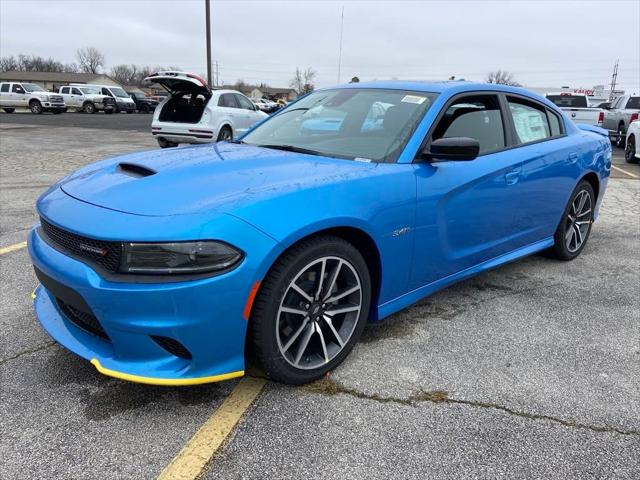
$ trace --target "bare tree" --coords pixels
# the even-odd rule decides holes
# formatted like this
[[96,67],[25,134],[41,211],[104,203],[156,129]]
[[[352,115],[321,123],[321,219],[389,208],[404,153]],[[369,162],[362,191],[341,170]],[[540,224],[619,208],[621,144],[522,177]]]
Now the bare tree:
[[514,78],[513,74],[511,72],[500,70],[489,72],[486,78],[486,83],[502,84],[512,86],[522,86]]
[[299,69],[301,68],[297,68],[294,76],[290,82],[290,86],[295,90],[298,95],[302,95],[310,92],[314,90],[314,86],[313,82],[317,72],[310,67],[308,67],[304,70]]
[[117,65],[111,68],[110,72],[110,76],[119,83],[123,85],[137,85],[141,82],[144,77],[140,78],[139,79],[138,66],[131,64],[132,65],[120,64],[122,65]]
[[5,57],[0,58],[0,71],[28,71],[51,72],[77,72],[77,64],[64,64],[52,58],[47,59],[40,56],[19,54],[17,58],[13,56]]
[[19,70],[19,63],[13,55],[8,57],[0,57],[0,72],[14,71]]
[[100,51],[93,47],[87,47],[76,50],[76,57],[83,72],[97,74],[100,68],[105,66],[105,57]]

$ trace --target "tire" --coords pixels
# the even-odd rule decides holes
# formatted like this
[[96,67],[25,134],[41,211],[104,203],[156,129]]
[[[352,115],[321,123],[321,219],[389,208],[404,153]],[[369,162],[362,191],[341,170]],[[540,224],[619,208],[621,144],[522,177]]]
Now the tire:
[[15,110],[15,108],[3,108],[3,110],[7,113],[13,113]]
[[41,104],[38,100],[32,100],[29,105],[30,111],[34,114],[42,114],[44,110]]
[[624,125],[623,123],[620,123],[618,127],[616,140],[615,141],[615,146],[616,146],[623,149],[625,148],[626,138],[626,134],[625,130]]
[[83,111],[88,114],[94,114],[96,111],[97,110],[95,106],[92,102],[86,102],[83,106]]
[[[358,340],[366,324],[370,306],[371,292],[370,278],[366,263],[358,250],[344,239],[333,236],[319,236],[301,242],[291,248],[279,258],[263,281],[252,308],[249,329],[249,342],[251,353],[269,378],[286,384],[299,385],[318,379],[337,366],[344,360]],[[324,279],[319,292],[316,277]],[[354,291],[344,296],[338,296],[350,290]],[[339,311],[346,308],[352,309],[346,312]],[[334,275],[338,279],[332,282]]]
[[625,147],[625,161],[628,163],[637,163],[640,161],[635,157],[636,153],[636,149],[635,147],[636,141],[634,135],[630,135]]
[[168,141],[162,138],[158,138],[157,141],[160,148],[173,148],[178,146],[178,144],[173,142]]
[[[575,188],[563,213],[562,218],[558,226],[554,235],[554,246],[550,248],[550,252],[556,259],[567,261],[575,259],[583,250],[588,240],[590,234],[593,221],[593,211],[596,201],[594,190],[589,182],[582,180]],[[589,196],[584,200],[584,204],[581,203],[584,195]]]
[[146,104],[142,104],[140,107],[139,112],[141,113],[145,113],[145,114],[150,112],[150,108],[149,105]]
[[220,130],[216,140],[217,142],[224,141],[229,141],[233,140],[233,133],[230,127],[228,126],[223,126]]

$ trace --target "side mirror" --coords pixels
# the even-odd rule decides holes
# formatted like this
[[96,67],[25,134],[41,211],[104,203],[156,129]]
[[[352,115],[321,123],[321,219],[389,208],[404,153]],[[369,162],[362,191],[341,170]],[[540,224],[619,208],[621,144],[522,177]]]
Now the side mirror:
[[466,137],[446,137],[438,139],[432,141],[428,147],[423,150],[422,155],[423,158],[430,161],[468,161],[473,160],[479,155],[479,143],[477,139]]

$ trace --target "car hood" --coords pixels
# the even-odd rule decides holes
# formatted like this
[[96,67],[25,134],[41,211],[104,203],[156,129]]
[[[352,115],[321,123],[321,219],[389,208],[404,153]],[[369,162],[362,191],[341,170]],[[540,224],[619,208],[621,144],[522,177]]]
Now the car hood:
[[345,181],[354,177],[370,175],[376,165],[365,163],[261,148],[247,145],[225,143],[142,152],[116,157],[85,167],[62,180],[59,185],[64,192],[79,200],[105,208],[138,215],[161,216],[216,211],[228,214],[250,203],[299,190]]

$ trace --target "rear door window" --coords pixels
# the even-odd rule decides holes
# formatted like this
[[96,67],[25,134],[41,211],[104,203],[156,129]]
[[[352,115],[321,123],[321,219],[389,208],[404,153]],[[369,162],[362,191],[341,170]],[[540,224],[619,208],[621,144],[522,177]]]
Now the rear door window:
[[554,137],[559,136],[563,134],[563,129],[562,131],[560,119],[557,114],[556,114],[550,110],[547,110],[547,113],[549,124],[551,136]]
[[234,95],[230,93],[226,93],[221,95],[218,104],[218,106],[230,108],[239,108],[239,106],[236,100]]
[[513,120],[516,136],[515,140],[517,144],[523,144],[542,140],[551,137],[550,127],[544,107],[539,107],[533,103],[513,98],[508,98],[509,109]]
[[478,140],[480,146],[479,155],[500,150],[506,146],[503,120],[497,95],[474,95],[462,97],[449,106],[440,120],[432,136],[433,140],[452,137],[468,137]]
[[9,92],[9,89],[10,85],[8,84],[2,84],[0,88],[0,92]]
[[68,87],[63,87],[60,91],[61,94],[69,94],[70,88]]

